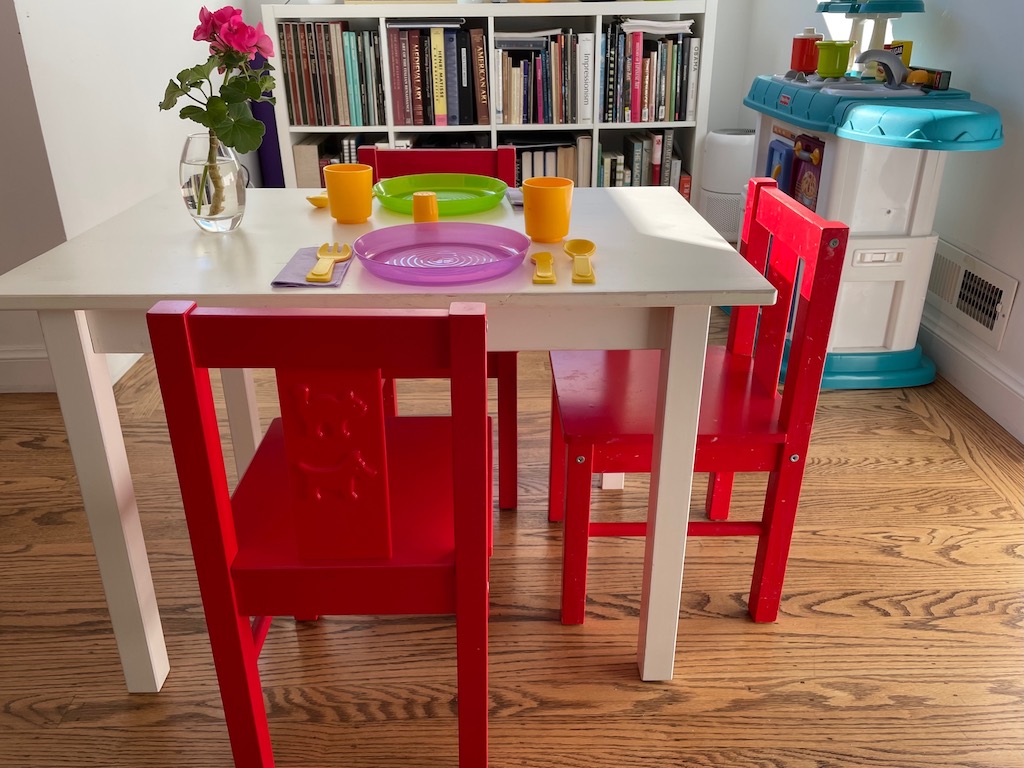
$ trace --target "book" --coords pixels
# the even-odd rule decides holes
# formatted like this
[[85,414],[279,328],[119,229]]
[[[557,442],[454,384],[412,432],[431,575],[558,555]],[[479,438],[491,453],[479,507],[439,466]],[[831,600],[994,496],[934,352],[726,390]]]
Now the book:
[[666,186],[670,185],[671,163],[673,153],[674,133],[674,129],[670,127],[662,130],[660,169],[660,177],[657,181],[658,185]]
[[360,111],[357,54],[356,45],[356,35],[354,31],[347,30],[342,33],[342,40],[344,51],[347,90],[349,110],[349,125],[361,126]]
[[577,122],[583,124],[593,124],[594,114],[595,76],[595,33],[579,33],[577,42],[578,56],[577,77]]
[[313,96],[310,57],[304,23],[296,22],[293,28],[296,41],[298,54],[297,61],[301,78],[301,86],[302,90],[301,105],[304,125],[316,125],[315,108],[313,104]]
[[574,144],[565,146],[558,147],[556,151],[556,175],[560,177],[572,179],[575,185],[579,185],[577,170],[577,148]]
[[337,97],[338,125],[350,125],[351,121],[348,97],[348,91],[346,67],[342,37],[346,26],[346,22],[332,21],[329,25],[331,44],[334,52],[333,61],[333,76],[336,83]]
[[400,66],[401,68],[403,108],[405,117],[404,125],[416,125],[412,97],[413,83],[409,31],[404,29],[399,31],[399,35],[401,58]]
[[292,147],[296,181],[296,186],[302,188],[322,187],[320,158],[325,152],[327,142],[331,134],[320,133],[311,135],[304,138]]
[[642,114],[643,57],[643,33],[638,31],[629,33],[630,48],[631,52],[629,65],[630,69],[629,114],[626,122],[639,122],[643,119]]
[[444,29],[436,26],[430,28],[430,58],[432,103],[435,126],[448,126],[446,74],[445,66]]
[[[386,31],[388,54],[392,117],[394,125],[408,125],[408,117],[405,108],[405,96],[403,90],[403,84],[407,76],[407,68],[403,76],[403,67],[401,31],[396,28],[388,27]],[[407,37],[406,39],[406,61],[407,59]]]
[[593,139],[592,134],[578,134],[576,141],[576,176],[577,186],[588,187],[593,185],[592,174],[592,155]]
[[640,186],[642,177],[641,169],[643,161],[643,140],[638,134],[628,134],[623,141],[623,153],[624,161],[631,170],[631,186]]
[[505,100],[503,80],[503,70],[504,52],[494,55],[493,66],[493,75],[491,79],[492,89],[491,94],[494,105],[495,115],[495,125],[505,124]]
[[329,45],[327,22],[314,22],[313,31],[315,37],[318,62],[318,68],[321,74],[319,99],[321,100],[323,117],[323,125],[337,125],[335,107],[332,96],[333,72],[332,62],[333,58]]
[[486,50],[483,29],[474,28],[469,31],[473,76],[473,93],[475,105],[476,122],[480,125],[490,125],[489,104],[490,106],[487,78],[487,69]]
[[444,60],[447,125],[460,125],[459,95],[459,68],[457,35],[458,29],[444,29]]
[[650,148],[648,175],[644,185],[661,185],[661,172],[663,156],[663,145],[664,135],[661,131],[648,130],[646,134],[645,142],[649,142]]
[[695,20],[660,20],[627,18],[620,23],[624,32],[631,33],[636,32],[662,35],[691,32]]
[[418,126],[425,125],[424,100],[424,85],[421,55],[421,34],[419,30],[412,30],[402,33],[407,34],[409,53],[410,85],[410,94],[412,110],[412,124]]
[[685,120],[692,121],[696,119],[696,105],[700,59],[701,37],[689,37],[688,42],[688,75]]
[[295,125],[302,122],[298,112],[298,89],[297,85],[295,53],[292,44],[290,22],[280,22],[279,27],[279,42],[278,49],[280,53],[283,71],[281,79],[285,86],[286,94],[286,103],[290,125]]
[[470,50],[470,40],[468,31],[459,29],[456,33],[457,60],[458,70],[458,116],[460,125],[470,125],[474,123],[474,109],[473,76],[472,72],[473,66]]

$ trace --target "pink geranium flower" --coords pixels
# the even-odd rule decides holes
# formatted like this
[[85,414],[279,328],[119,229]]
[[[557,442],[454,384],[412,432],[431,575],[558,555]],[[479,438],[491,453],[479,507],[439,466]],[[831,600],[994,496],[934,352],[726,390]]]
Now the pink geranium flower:
[[199,41],[212,42],[222,26],[235,16],[241,16],[242,11],[231,6],[226,6],[211,13],[204,5],[199,12],[200,25],[196,27],[193,36],[194,40]]
[[265,33],[262,22],[259,22],[256,27],[257,39],[255,46],[256,51],[266,58],[272,58],[274,54],[273,40]]
[[219,34],[220,40],[228,47],[241,53],[252,53],[255,49],[256,43],[258,38],[256,29],[244,23],[240,13],[230,18],[220,27]]

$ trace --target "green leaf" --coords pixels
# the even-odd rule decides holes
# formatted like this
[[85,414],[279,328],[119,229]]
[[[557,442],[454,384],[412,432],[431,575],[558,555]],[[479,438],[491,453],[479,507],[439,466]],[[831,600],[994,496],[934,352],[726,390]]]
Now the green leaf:
[[207,127],[211,127],[209,115],[207,111],[200,107],[195,105],[190,105],[185,107],[180,111],[179,115],[181,119],[189,119]]
[[265,127],[263,123],[253,117],[249,104],[246,102],[228,105],[225,118],[212,127],[219,138],[227,146],[232,147],[241,153],[251,152],[260,146],[265,132]]
[[239,103],[253,99],[259,99],[261,94],[259,81],[240,78],[236,77],[223,85],[220,91],[221,96],[227,103],[232,104]]
[[179,98],[188,92],[183,90],[173,80],[169,80],[164,96],[158,107],[162,110],[168,110],[174,107]]
[[259,89],[261,93],[269,92],[273,91],[276,86],[276,82],[273,76],[266,75],[260,78],[259,85]]
[[221,98],[217,96],[212,96],[207,103],[207,110],[209,114],[210,128],[226,120],[228,116],[228,104]]
[[209,79],[212,72],[216,67],[216,60],[213,57],[204,64],[180,71],[178,75],[178,82],[187,90],[198,86]]

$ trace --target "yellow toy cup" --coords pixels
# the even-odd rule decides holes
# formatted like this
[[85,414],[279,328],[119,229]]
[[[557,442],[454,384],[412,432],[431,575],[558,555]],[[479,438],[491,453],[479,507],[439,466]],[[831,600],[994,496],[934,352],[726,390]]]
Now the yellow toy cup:
[[850,52],[857,41],[817,41],[815,44],[818,49],[818,57],[817,74],[823,78],[834,78],[843,77],[848,71]]
[[359,224],[365,222],[371,214],[372,202],[373,172],[371,166],[363,164],[331,164],[324,167],[324,176],[331,216],[343,224]]
[[559,177],[536,177],[525,180],[522,184],[523,202],[526,234],[535,242],[550,243],[559,241],[568,236],[574,183],[571,179]]
[[412,200],[412,213],[414,222],[438,222],[439,216],[438,203],[436,193],[432,191],[418,191],[413,193]]

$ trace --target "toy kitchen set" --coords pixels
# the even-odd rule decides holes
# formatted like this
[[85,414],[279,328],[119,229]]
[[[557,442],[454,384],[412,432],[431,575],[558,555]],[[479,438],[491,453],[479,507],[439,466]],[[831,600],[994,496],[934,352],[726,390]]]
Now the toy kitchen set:
[[743,104],[759,113],[754,174],[775,177],[781,188],[826,219],[843,221],[851,230],[822,387],[831,389],[917,386],[935,380],[935,365],[922,354],[917,338],[937,240],[932,230],[947,152],[989,150],[1003,145],[1002,123],[997,110],[972,100],[967,92],[948,88],[949,72],[910,66],[911,42],[883,45],[887,21],[906,12],[923,12],[923,0],[865,0],[861,2],[819,2],[817,12],[841,12],[854,19],[851,37],[863,38],[864,21],[873,21],[871,41],[858,53],[856,41],[825,41],[810,28],[794,39],[791,68],[786,74],[756,76]]

